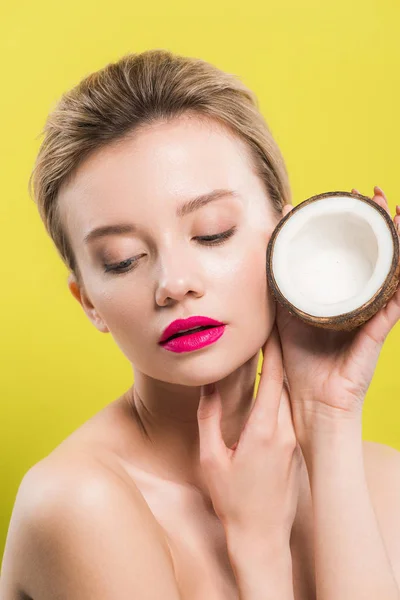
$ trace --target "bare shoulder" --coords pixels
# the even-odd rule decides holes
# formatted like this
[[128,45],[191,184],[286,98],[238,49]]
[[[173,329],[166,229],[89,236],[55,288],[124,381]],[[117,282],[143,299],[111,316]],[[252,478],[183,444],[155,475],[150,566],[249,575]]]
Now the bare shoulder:
[[[369,488],[373,498],[383,506],[387,507],[393,502],[397,502],[397,509],[400,505],[400,451],[390,446],[376,442],[370,441],[363,441],[363,450],[365,470]],[[400,520],[399,509],[394,516]]]
[[[392,501],[397,501],[397,507],[400,507],[400,451],[388,445],[371,441],[363,441],[363,451],[365,471],[368,485],[374,500],[387,508]],[[400,518],[397,510],[394,517]]]
[[379,482],[379,478],[383,478],[387,480],[387,477],[393,476],[395,480],[400,476],[400,451],[395,448],[385,444],[377,442],[363,440],[363,449],[364,461],[367,477],[369,477],[372,483],[375,481]]
[[170,553],[161,529],[140,492],[132,481],[127,482],[120,472],[98,458],[76,450],[47,457],[32,467],[24,476],[19,487],[10,523],[0,578],[0,597],[4,600],[18,600],[23,592],[33,599],[72,598],[78,600],[90,597],[107,600],[137,597],[160,598],[162,585],[163,596],[172,600],[179,600],[179,594]]
[[400,586],[400,451],[388,445],[370,441],[363,441],[364,464],[368,487],[381,532],[396,578]]

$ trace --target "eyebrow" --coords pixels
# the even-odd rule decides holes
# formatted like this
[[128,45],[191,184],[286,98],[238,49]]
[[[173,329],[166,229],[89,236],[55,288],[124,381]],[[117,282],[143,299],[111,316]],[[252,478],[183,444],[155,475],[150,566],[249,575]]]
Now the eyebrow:
[[[185,202],[177,207],[176,216],[181,218],[199,209],[206,204],[224,197],[237,197],[240,195],[233,190],[227,189],[217,189],[205,194],[197,196]],[[92,241],[99,238],[111,235],[120,235],[135,232],[137,229],[135,225],[131,223],[119,223],[97,227],[84,236],[84,243],[87,244]]]

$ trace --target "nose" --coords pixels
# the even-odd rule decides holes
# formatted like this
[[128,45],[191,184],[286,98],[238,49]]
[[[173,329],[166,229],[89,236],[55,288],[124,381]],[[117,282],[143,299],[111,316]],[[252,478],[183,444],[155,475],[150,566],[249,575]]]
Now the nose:
[[199,266],[195,264],[192,257],[189,252],[169,251],[165,250],[161,259],[160,274],[156,292],[156,301],[158,305],[163,306],[171,300],[176,301],[181,301],[189,294],[200,298],[203,294],[203,282],[200,276],[200,271]]

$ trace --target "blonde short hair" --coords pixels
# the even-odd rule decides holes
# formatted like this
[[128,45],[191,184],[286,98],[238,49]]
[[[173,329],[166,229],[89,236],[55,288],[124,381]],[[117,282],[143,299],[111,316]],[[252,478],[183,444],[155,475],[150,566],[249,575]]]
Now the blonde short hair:
[[92,152],[133,133],[138,128],[163,120],[174,118],[188,111],[222,124],[244,141],[249,149],[255,171],[264,183],[275,213],[279,217],[285,204],[291,203],[291,194],[288,176],[283,157],[259,109],[256,96],[236,77],[201,59],[181,56],[162,49],[154,49],[139,53],[131,53],[82,79],[75,87],[65,93],[48,116],[42,132],[44,136],[29,181],[29,193],[37,204],[40,216],[64,263],[81,283],[81,277],[74,253],[60,217],[57,198],[61,186],[68,183],[81,163]]

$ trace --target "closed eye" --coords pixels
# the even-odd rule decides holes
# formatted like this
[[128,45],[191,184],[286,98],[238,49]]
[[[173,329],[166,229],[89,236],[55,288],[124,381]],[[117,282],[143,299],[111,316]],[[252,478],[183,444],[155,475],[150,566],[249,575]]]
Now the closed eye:
[[222,233],[211,236],[203,236],[195,238],[196,239],[201,240],[204,244],[209,245],[217,245],[221,244],[226,240],[230,238],[234,233],[236,229],[236,225],[229,230]]
[[[194,238],[200,241],[203,245],[214,246],[221,245],[234,234],[236,230],[236,226],[231,228],[231,229],[216,235],[208,236],[198,236]],[[117,274],[121,274],[133,270],[136,266],[130,266],[134,263],[137,263],[141,255],[127,259],[119,263],[115,264],[104,264],[104,272],[114,272]]]

